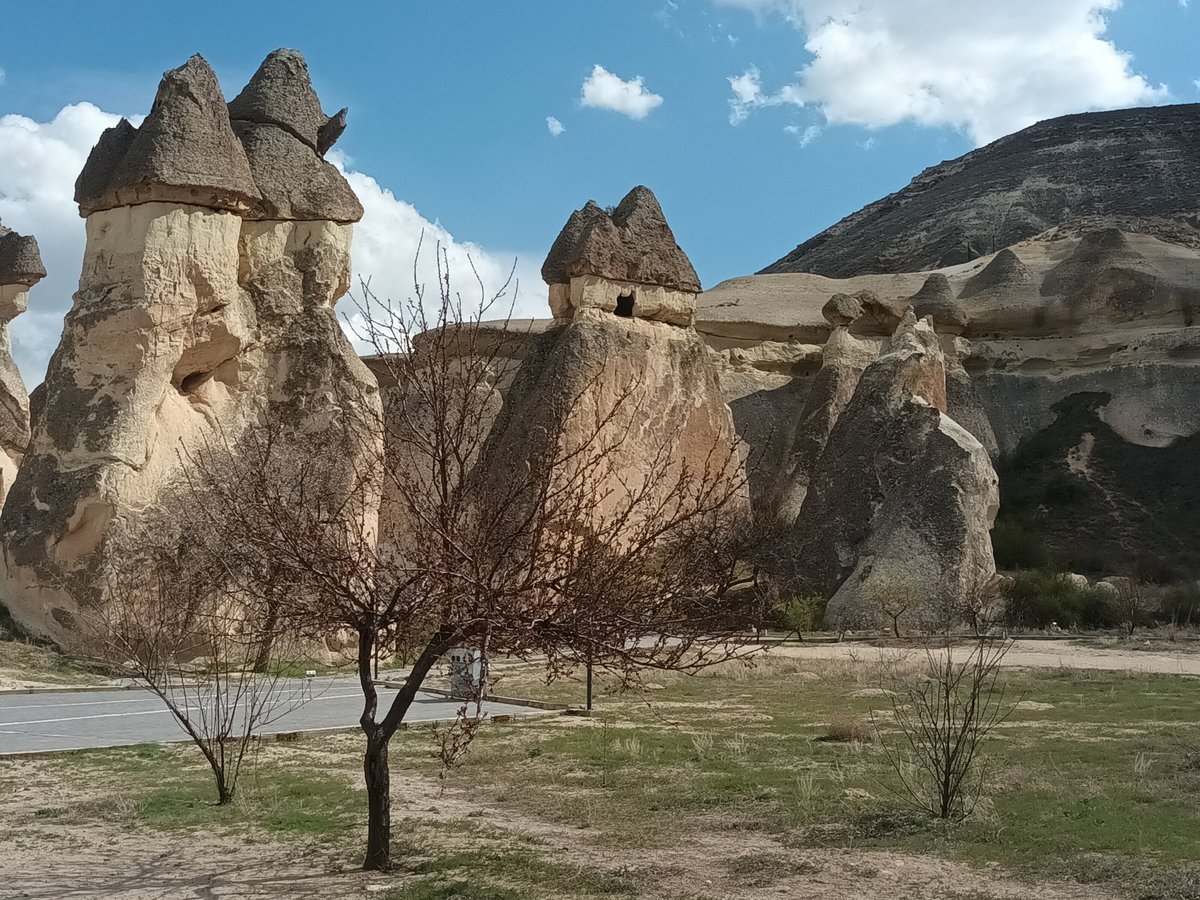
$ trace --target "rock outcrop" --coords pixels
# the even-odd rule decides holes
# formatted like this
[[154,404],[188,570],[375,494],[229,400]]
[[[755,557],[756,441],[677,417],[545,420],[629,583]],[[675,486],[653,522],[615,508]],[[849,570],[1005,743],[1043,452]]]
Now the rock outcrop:
[[[933,286],[944,298],[953,294],[967,321],[963,330],[933,314],[946,360],[947,413],[986,446],[1001,476],[1002,521],[1016,522],[1051,554],[1079,570],[1100,574],[1126,569],[1148,554],[1166,565],[1200,573],[1200,525],[1186,513],[1189,493],[1172,475],[1200,430],[1200,332],[1200,251],[1148,235],[1105,229],[1067,237],[1057,229],[973,262],[939,269]],[[755,500],[759,508],[787,475],[797,414],[816,389],[819,367],[812,364],[837,329],[827,315],[833,294],[849,297],[868,291],[883,303],[903,306],[926,292],[931,272],[832,279],[810,274],[766,275],[731,280],[704,293],[698,302],[697,327],[717,356],[724,391],[757,465]],[[1137,531],[1115,527],[1117,520],[1143,523]],[[1138,534],[1161,533],[1149,550]]]
[[22,377],[12,357],[8,323],[27,308],[29,288],[46,276],[36,239],[30,236],[23,236],[7,228],[0,221],[0,508],[2,508],[9,490],[13,483],[30,438],[29,397]]
[[1200,247],[1195,185],[1200,181],[1200,103],[1073,115],[1047,120],[960,157],[925,170],[903,189],[863,208],[803,243],[761,273],[813,273],[835,278],[923,271],[962,263],[996,252],[1057,227],[1065,238],[1109,227]]
[[830,598],[826,618],[832,622],[861,622],[879,618],[878,597],[899,587],[914,594],[913,615],[960,598],[967,589],[989,582],[995,573],[989,533],[998,508],[997,480],[984,447],[946,414],[946,366],[937,335],[927,320],[917,321],[910,315],[894,334],[886,351],[865,368],[848,403],[840,413],[810,476],[806,495],[790,534],[790,556],[797,584]]
[[[317,154],[319,131],[326,125],[299,54],[282,50],[269,57],[246,90],[236,129],[214,74],[199,55],[165,75],[150,113],[138,129],[124,121],[101,136],[77,183],[77,198],[88,231],[80,285],[43,385],[34,394],[32,439],[0,521],[3,556],[3,600],[15,620],[29,631],[69,644],[81,627],[80,606],[102,602],[106,541],[118,526],[154,505],[180,471],[180,451],[217,436],[231,442],[264,417],[309,434],[346,415],[378,413],[378,386],[346,340],[334,316],[334,304],[349,289],[351,224],[362,212],[344,179]],[[312,177],[300,185],[289,183],[292,171]]]
[[676,244],[655,197],[646,187],[634,188],[610,217],[592,202],[572,215],[543,267],[556,321],[534,337],[507,391],[479,463],[479,484],[508,483],[549,452],[576,447],[596,436],[600,446],[611,439],[618,440],[605,508],[620,503],[648,477],[663,479],[652,491],[670,491],[675,475],[686,468],[697,476],[715,465],[717,474],[740,480],[741,459],[734,426],[707,349],[691,325],[699,283],[689,260]]

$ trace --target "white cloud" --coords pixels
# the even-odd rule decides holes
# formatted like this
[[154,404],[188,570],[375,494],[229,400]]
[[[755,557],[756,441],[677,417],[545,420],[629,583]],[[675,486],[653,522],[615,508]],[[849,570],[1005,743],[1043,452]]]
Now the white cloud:
[[[100,132],[120,119],[87,102],[66,106],[49,122],[42,123],[17,115],[0,116],[0,217],[9,228],[37,237],[48,276],[32,289],[28,311],[15,319],[10,325],[14,356],[30,388],[39,382],[61,334],[63,317],[69,309],[80,271],[84,241],[84,224],[73,201],[74,181]],[[427,219],[368,175],[347,169],[346,176],[365,207],[364,219],[355,229],[351,259],[355,274],[370,278],[375,295],[401,302],[413,296],[413,262],[422,232],[425,238],[417,276],[436,294],[435,248],[440,243],[449,260],[453,288],[461,292],[468,307],[479,300],[479,289],[471,272],[471,260],[488,291],[499,291],[514,263],[514,254],[490,251],[470,242],[459,241],[442,226]],[[514,316],[548,315],[545,287],[538,274],[539,259],[521,256],[515,274],[520,283]],[[491,310],[496,317],[504,317],[515,291],[512,285],[504,302]],[[330,160],[346,168],[346,158],[334,152]],[[347,297],[338,308],[349,315],[353,308]]]
[[754,68],[730,81],[733,91],[731,120],[740,121],[755,108],[784,104],[819,107],[829,124],[856,124],[874,128],[905,122],[962,128],[980,145],[1044,118],[1086,110],[1122,107],[1161,101],[1168,95],[1165,86],[1153,86],[1132,69],[1132,58],[1105,39],[1106,13],[1118,7],[1121,0],[1008,0],[1002,3],[965,3],[960,0],[714,0],[721,5],[739,7],[759,14],[778,13],[804,34],[804,49],[813,57],[798,73],[796,82],[765,93]]
[[30,387],[41,380],[48,360],[60,337],[63,317],[71,305],[71,297],[78,284],[84,241],[84,225],[73,200],[74,182],[101,130],[119,122],[119,116],[102,111],[88,102],[66,106],[49,122],[41,123],[19,115],[0,116],[0,218],[10,229],[37,237],[48,276],[31,290],[28,311],[12,321],[10,328],[14,356]]
[[546,121],[547,127],[551,135],[557,137],[564,133],[567,130],[560,120],[553,116],[547,116]]
[[[436,255],[439,249],[445,254],[452,293],[460,294],[467,314],[484,300],[479,281],[488,299],[502,288],[512,272],[512,280],[503,297],[488,310],[486,318],[525,317],[546,317],[549,313],[545,286],[540,277],[541,258],[489,250],[471,242],[458,240],[443,226],[422,216],[412,205],[400,199],[369,174],[343,169],[344,174],[365,208],[363,220],[355,226],[352,248],[352,261],[356,282],[351,294],[359,295],[357,278],[369,279],[372,292],[377,298],[399,304],[415,297],[413,262],[418,261],[417,278],[425,287],[427,309],[437,302],[438,269]],[[339,307],[340,313],[354,320],[354,302],[348,297]],[[330,160],[339,165],[340,159],[331,152]],[[359,345],[360,352],[372,352],[371,348]]]
[[806,148],[821,134],[823,130],[820,126],[814,125],[810,125],[802,129],[797,125],[789,125],[784,127],[784,131],[797,137],[800,144],[801,148]]
[[637,120],[643,119],[663,103],[663,97],[646,90],[643,77],[639,76],[626,81],[599,65],[595,65],[591,74],[582,82],[582,106],[615,111]]

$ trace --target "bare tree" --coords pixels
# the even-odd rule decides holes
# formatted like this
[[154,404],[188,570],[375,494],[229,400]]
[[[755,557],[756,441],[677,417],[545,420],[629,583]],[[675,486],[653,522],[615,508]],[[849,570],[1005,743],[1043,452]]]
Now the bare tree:
[[1143,581],[1134,577],[1109,578],[1109,582],[1116,589],[1112,602],[1116,617],[1128,634],[1133,635],[1137,628],[1149,618],[1154,606],[1152,589]]
[[890,620],[894,637],[900,638],[899,620],[905,615],[919,606],[921,599],[920,593],[916,585],[907,579],[897,578],[888,580],[876,580],[870,587],[867,593],[867,600]]
[[230,573],[237,564],[235,550],[215,544],[209,522],[185,513],[178,492],[111,540],[115,543],[104,582],[105,603],[88,605],[85,632],[91,651],[156,694],[203,754],[214,775],[219,805],[232,802],[245,754],[257,733],[308,699],[309,687],[286,679],[287,666],[299,657],[295,636],[286,631],[274,605],[232,593]]
[[1005,703],[1005,688],[998,680],[1000,666],[1011,642],[983,640],[974,643],[964,658],[949,644],[943,648],[926,647],[924,670],[919,678],[906,677],[897,666],[889,670],[886,678],[894,719],[903,740],[902,747],[894,747],[885,738],[878,719],[872,717],[886,757],[899,779],[901,796],[915,809],[941,819],[961,819],[970,813],[981,792],[987,770],[980,752],[989,734],[1011,714],[1014,705]]
[[[694,669],[730,657],[724,597],[731,565],[724,544],[745,496],[739,449],[728,441],[697,464],[681,461],[668,437],[631,473],[619,454],[625,431],[612,423],[643,408],[645,391],[637,383],[624,386],[611,403],[594,403],[590,380],[561,405],[577,421],[570,440],[558,440],[549,426],[518,455],[499,451],[489,443],[501,398],[497,386],[514,376],[514,343],[526,338],[512,322],[489,328],[481,322],[499,295],[468,309],[451,289],[445,256],[439,252],[439,296],[427,298],[419,285],[411,302],[393,305],[364,290],[356,319],[361,338],[379,351],[371,362],[386,396],[382,417],[346,396],[321,430],[305,434],[267,420],[231,447],[194,455],[192,470],[200,509],[211,508],[223,523],[222,538],[263,563],[240,567],[242,593],[267,596],[257,571],[286,572],[285,619],[312,635],[346,632],[353,635],[363,706],[359,722],[365,737],[363,765],[368,797],[367,870],[390,866],[390,775],[387,748],[431,669],[452,647],[467,646],[495,655],[544,659],[549,677],[562,676],[591,661],[633,679],[641,668]],[[390,702],[382,702],[373,677],[372,662],[379,653],[410,659],[411,670]]]

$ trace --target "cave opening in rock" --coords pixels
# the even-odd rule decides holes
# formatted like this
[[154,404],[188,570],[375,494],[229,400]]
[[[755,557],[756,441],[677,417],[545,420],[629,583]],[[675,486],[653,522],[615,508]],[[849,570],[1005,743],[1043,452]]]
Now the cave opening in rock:
[[212,377],[213,371],[202,370],[188,375],[181,380],[178,389],[180,393],[185,395],[194,393],[198,388]]
[[615,312],[617,316],[628,318],[634,318],[634,294],[629,294],[618,296]]

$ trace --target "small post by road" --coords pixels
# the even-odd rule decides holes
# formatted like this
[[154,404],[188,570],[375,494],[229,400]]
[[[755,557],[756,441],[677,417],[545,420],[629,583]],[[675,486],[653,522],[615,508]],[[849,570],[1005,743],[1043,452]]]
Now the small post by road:
[[586,665],[586,709],[590,712],[593,708],[593,668],[590,658]]

